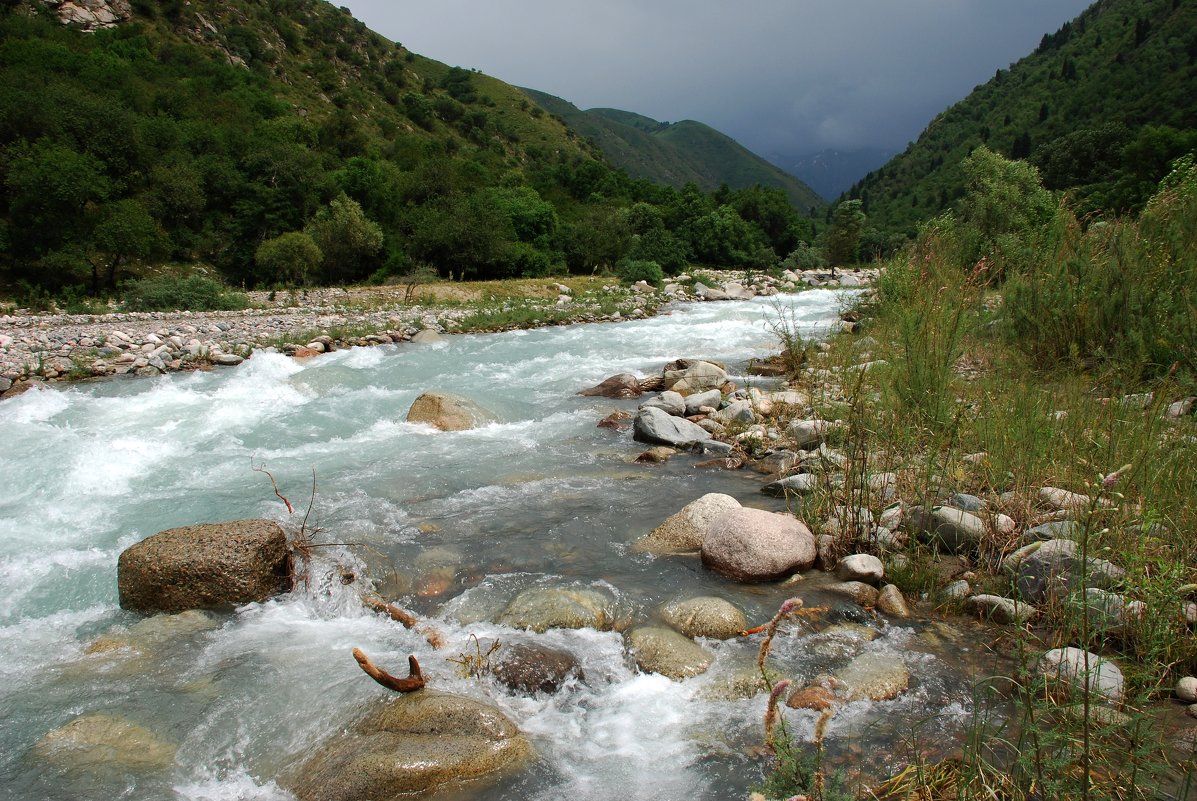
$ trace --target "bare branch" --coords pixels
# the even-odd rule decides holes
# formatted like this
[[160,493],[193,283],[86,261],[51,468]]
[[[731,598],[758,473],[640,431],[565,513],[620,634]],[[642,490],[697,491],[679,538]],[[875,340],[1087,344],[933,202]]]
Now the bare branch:
[[266,475],[270,481],[277,497],[283,501],[290,515],[294,511],[292,506],[288,499],[282,495],[272,474],[263,465],[255,466],[251,456],[251,470],[262,473]]
[[421,689],[425,686],[425,681],[418,663],[414,655],[409,656],[409,677],[404,679],[395,677],[379,667],[374,663],[359,648],[353,648],[352,655],[363,671],[378,683],[387,688],[400,693],[406,693]]

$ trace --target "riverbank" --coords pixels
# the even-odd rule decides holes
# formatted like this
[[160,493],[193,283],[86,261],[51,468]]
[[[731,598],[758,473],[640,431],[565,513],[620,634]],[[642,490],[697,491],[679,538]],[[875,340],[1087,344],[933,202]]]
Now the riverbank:
[[0,398],[17,394],[40,382],[59,382],[120,375],[151,376],[167,372],[235,366],[259,349],[274,350],[306,357],[337,348],[404,342],[426,328],[441,333],[468,333],[586,322],[614,321],[651,316],[671,302],[733,300],[793,291],[808,287],[863,286],[875,280],[876,270],[863,270],[837,275],[819,272],[769,274],[698,270],[672,278],[659,289],[642,283],[627,287],[612,278],[571,278],[482,283],[442,283],[419,286],[409,299],[406,286],[249,293],[252,307],[242,311],[146,313],[115,312],[99,315],[37,314],[15,309],[0,317]]

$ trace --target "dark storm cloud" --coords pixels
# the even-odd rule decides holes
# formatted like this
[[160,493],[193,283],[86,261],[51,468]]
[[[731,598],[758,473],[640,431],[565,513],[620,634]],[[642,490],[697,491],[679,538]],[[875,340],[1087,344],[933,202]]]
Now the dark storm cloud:
[[348,7],[370,27],[417,52],[454,65],[476,68],[506,81],[556,94],[583,108],[606,106],[635,111],[666,122],[695,118],[728,133],[758,153],[802,153],[824,148],[905,147],[939,111],[1035,47],[1043,33],[1052,31],[1087,7],[1087,0],[769,0],[735,3],[706,0],[590,0],[523,0],[503,3],[459,0],[352,0]]

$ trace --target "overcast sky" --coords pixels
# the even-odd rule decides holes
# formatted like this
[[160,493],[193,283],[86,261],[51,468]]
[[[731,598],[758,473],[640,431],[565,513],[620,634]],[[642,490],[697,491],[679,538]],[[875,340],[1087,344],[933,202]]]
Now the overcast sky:
[[738,3],[697,0],[342,0],[371,28],[418,53],[457,66],[475,68],[513,84],[535,88],[564,98],[583,109],[604,106],[634,111],[662,121],[699,120],[725,132],[761,155],[798,155],[824,149],[905,148],[937,113],[1033,49],[1042,37],[1081,12],[1090,0],[744,0]]

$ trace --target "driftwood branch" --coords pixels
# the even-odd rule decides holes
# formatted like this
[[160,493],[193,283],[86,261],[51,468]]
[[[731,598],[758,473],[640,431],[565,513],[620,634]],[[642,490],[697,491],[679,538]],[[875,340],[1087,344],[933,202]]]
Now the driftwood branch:
[[[393,620],[402,624],[405,628],[412,629],[420,622],[418,618],[409,612],[393,604],[387,602],[373,593],[364,593],[360,596],[363,604],[371,610],[385,614]],[[428,625],[421,625],[418,631],[434,649],[441,649],[444,645],[444,639],[438,630]]]
[[417,624],[418,620],[415,616],[393,604],[388,603],[378,596],[371,593],[363,593],[361,597],[362,603],[373,611],[384,613],[397,622],[401,623],[406,628],[411,629]]
[[359,649],[355,648],[352,652],[354,658],[364,672],[381,685],[387,688],[400,693],[406,693],[421,689],[425,686],[425,681],[418,663],[414,655],[409,657],[409,678],[399,678],[390,674],[375,664]]

